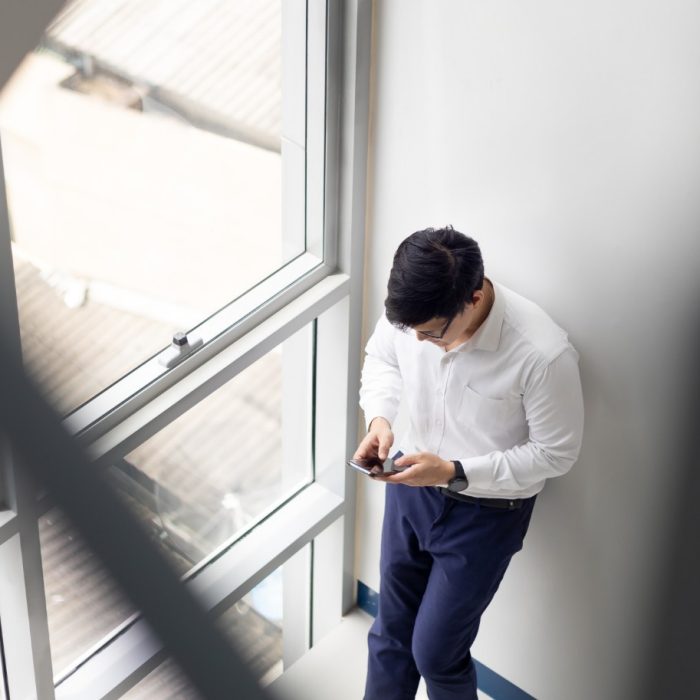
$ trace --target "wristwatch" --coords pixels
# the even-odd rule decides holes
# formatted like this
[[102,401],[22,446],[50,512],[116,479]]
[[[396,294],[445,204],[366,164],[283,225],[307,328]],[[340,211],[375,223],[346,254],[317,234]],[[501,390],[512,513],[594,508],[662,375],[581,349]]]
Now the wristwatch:
[[469,483],[462,464],[456,460],[451,461],[453,462],[455,469],[455,476],[448,481],[447,489],[453,492],[459,492],[468,488]]

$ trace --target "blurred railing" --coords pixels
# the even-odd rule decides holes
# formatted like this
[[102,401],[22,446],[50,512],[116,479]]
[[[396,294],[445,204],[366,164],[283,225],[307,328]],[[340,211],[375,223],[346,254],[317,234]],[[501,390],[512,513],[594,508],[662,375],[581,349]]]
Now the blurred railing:
[[103,473],[92,465],[80,447],[64,428],[59,417],[43,398],[39,390],[26,375],[21,363],[0,337],[0,431],[5,433],[13,447],[20,466],[30,472],[37,483],[47,489],[58,506],[62,508],[117,582],[150,624],[168,652],[204,699],[242,698],[254,700],[268,698],[252,674],[200,604],[180,581],[177,573],[162,553],[149,539],[143,527],[114,492]]

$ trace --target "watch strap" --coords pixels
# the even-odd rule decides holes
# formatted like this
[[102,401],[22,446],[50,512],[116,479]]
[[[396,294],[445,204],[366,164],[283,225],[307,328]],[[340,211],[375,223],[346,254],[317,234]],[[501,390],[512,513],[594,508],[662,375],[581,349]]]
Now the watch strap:
[[455,492],[463,491],[467,489],[469,485],[468,479],[466,475],[462,463],[456,460],[452,460],[455,470],[455,476],[448,481],[448,490]]
[[467,480],[465,472],[463,466],[461,462],[457,460],[451,460],[455,468],[455,478],[459,478],[465,480]]

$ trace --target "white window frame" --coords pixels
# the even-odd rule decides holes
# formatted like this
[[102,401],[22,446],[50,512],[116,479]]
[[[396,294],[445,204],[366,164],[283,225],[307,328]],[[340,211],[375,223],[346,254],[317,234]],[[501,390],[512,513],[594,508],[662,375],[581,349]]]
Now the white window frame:
[[[285,665],[291,663],[338,623],[355,602],[354,553],[355,476],[343,463],[354,448],[358,427],[357,396],[359,382],[364,243],[372,0],[308,0],[309,52],[319,40],[327,50],[323,63],[309,70],[326,70],[326,80],[308,79],[310,105],[314,90],[325,84],[324,112],[307,113],[306,224],[307,252],[197,329],[210,342],[172,371],[138,375],[145,365],[125,377],[122,398],[107,391],[78,410],[64,422],[95,459],[96,468],[121,457],[315,318],[316,348],[314,480],[187,582],[214,612],[222,611],[309,543],[312,547],[310,580],[304,560],[287,568],[284,583],[296,581],[311,591],[307,614],[285,614]],[[0,610],[10,697],[73,698],[117,698],[160,663],[164,654],[141,620],[132,621],[121,635],[106,642],[54,689],[38,533],[38,517],[51,503],[47,497],[38,500],[11,450],[0,443],[0,569]],[[0,307],[3,335],[20,347],[4,183],[0,167]]]

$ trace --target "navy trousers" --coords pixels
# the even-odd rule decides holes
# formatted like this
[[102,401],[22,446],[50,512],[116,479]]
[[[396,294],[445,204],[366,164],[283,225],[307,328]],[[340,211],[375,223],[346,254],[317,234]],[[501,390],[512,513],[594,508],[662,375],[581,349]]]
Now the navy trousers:
[[476,700],[476,675],[470,652],[482,614],[496,592],[512,556],[521,549],[536,497],[522,501],[520,509],[506,510],[454,500],[432,487],[415,487],[387,483],[385,512],[382,531],[380,572],[381,576],[378,613],[368,635],[369,656],[365,700],[412,700],[415,696],[420,677],[424,676],[430,700]]

